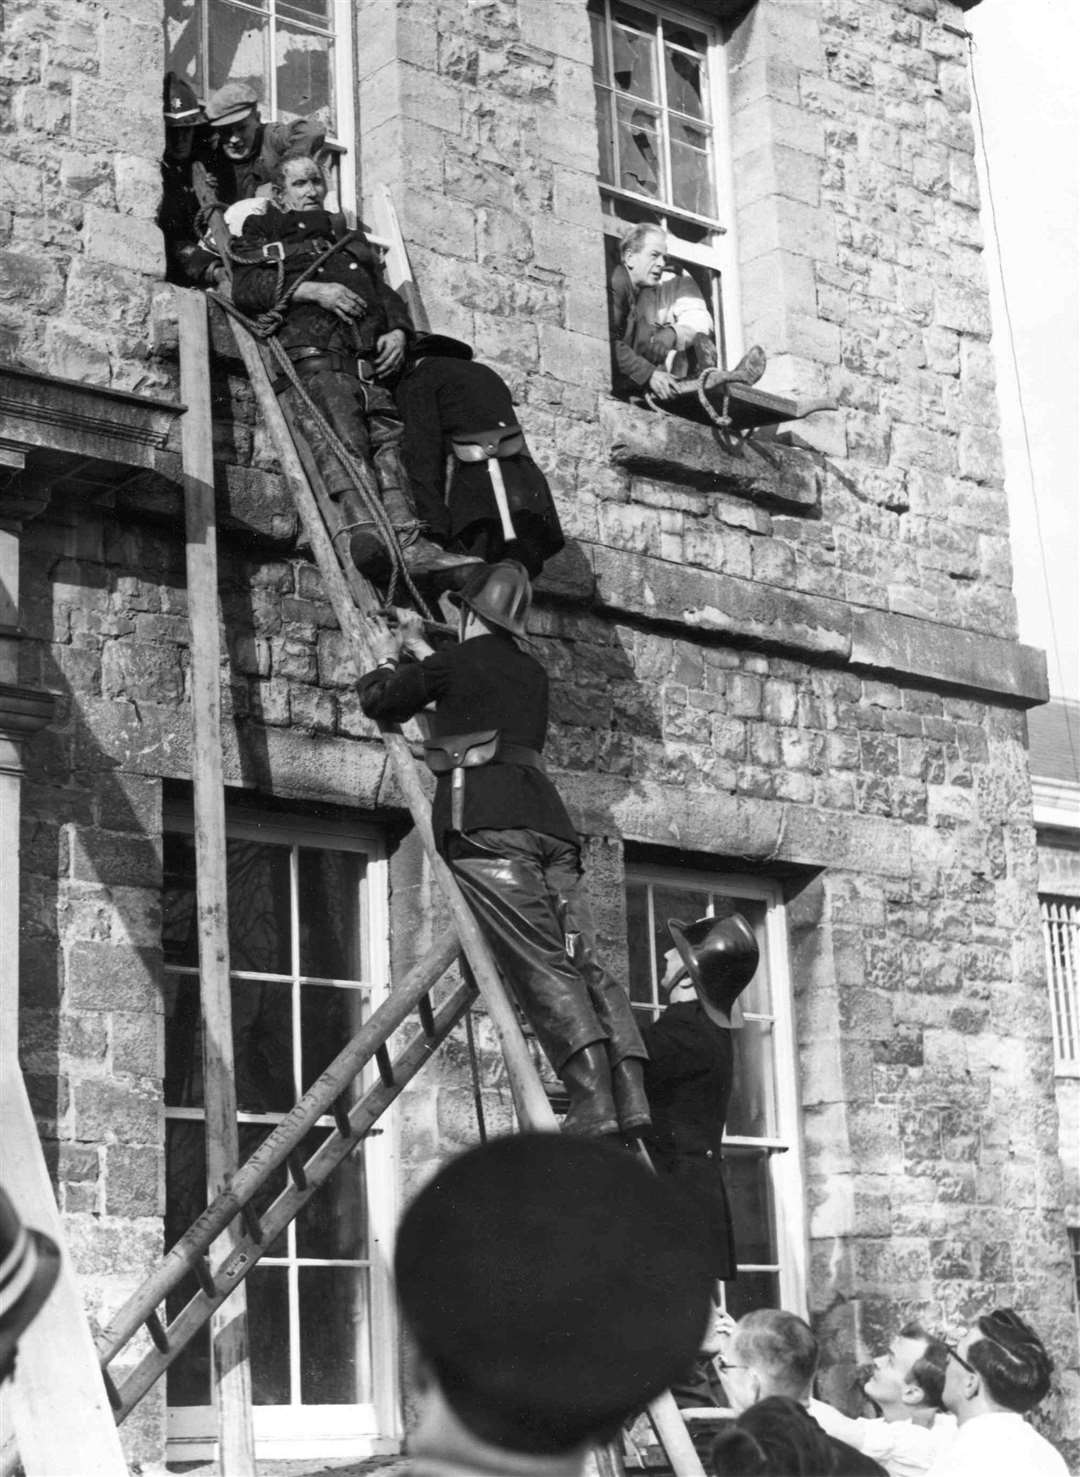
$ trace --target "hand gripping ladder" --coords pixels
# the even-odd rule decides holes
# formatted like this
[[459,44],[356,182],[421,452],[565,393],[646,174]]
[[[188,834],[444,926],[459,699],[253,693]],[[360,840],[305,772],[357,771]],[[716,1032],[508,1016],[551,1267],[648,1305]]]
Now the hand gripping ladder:
[[[449,868],[436,849],[430,821],[430,804],[410,747],[397,725],[379,725],[386,751],[449,910],[454,930],[414,967],[332,1063],[168,1253],[161,1264],[112,1319],[97,1344],[116,1419],[122,1420],[250,1271],[283,1228],[355,1148],[464,1015],[478,992],[490,1017],[505,1061],[518,1119],[528,1130],[555,1131],[556,1121],[489,950]],[[298,432],[291,426],[271,387],[266,352],[242,326],[233,324],[235,338],[337,619],[356,656],[358,671],[375,665],[368,634],[379,611],[378,596],[369,583],[334,548],[340,517]],[[702,1468],[670,1393],[652,1403],[650,1413],[677,1477],[704,1477]],[[181,292],[181,353],[199,357],[189,383],[209,384],[205,301],[199,293]],[[145,1327],[152,1345],[123,1377],[114,1379],[108,1368]],[[193,1274],[199,1290],[167,1323],[158,1312],[165,1298]],[[336,1129],[305,1162],[298,1148],[320,1116],[331,1113]],[[466,962],[465,981],[450,987],[436,1004],[429,997],[433,987],[461,952]],[[284,1165],[289,1182],[266,1208],[257,1213],[253,1201]],[[354,1101],[350,1097],[350,1083],[374,1060],[378,1079]],[[217,1266],[210,1263],[210,1247],[229,1226],[234,1228],[232,1246]],[[601,1474],[614,1474],[622,1468],[617,1451],[598,1452]],[[390,1041],[415,1010],[420,1028],[397,1044]]]

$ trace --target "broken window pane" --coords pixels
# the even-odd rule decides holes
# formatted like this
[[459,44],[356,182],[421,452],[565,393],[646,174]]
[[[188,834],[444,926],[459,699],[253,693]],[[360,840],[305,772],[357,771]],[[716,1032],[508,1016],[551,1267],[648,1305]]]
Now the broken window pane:
[[675,49],[669,44],[666,48],[666,81],[669,109],[704,121],[708,116],[705,92],[705,69],[703,57]]
[[671,138],[672,200],[677,208],[708,216],[715,215],[715,203],[708,133],[674,119],[671,122]]
[[203,69],[200,48],[201,7],[197,0],[166,0],[165,21],[167,69],[174,71],[186,78],[198,97],[203,95]]
[[280,21],[294,21],[328,30],[330,24],[327,0],[277,0],[276,13]]
[[269,29],[267,17],[248,9],[241,9],[222,0],[209,0],[209,52],[206,85],[208,92],[213,92],[229,81],[246,83],[255,90],[260,100],[265,104],[269,97]]
[[328,37],[285,24],[278,24],[276,41],[277,71],[277,117],[281,122],[318,114],[333,131],[333,113],[331,52],[332,44]]
[[[612,42],[613,48],[612,66],[614,84],[621,90],[651,101],[657,99],[657,85],[655,69],[655,21],[639,12],[630,11],[629,7],[615,7],[613,11]],[[633,25],[646,28],[646,33],[619,23],[625,19]]]
[[620,170],[619,183],[625,189],[652,196],[659,196],[661,188],[661,167],[658,143],[659,127],[658,114],[624,99],[617,99],[617,123]]

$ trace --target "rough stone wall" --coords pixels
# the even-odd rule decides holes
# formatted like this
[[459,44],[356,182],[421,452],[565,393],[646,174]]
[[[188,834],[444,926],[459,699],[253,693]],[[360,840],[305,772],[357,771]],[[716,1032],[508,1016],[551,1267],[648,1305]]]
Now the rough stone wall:
[[162,37],[161,8],[152,0],[124,0],[119,4],[70,4],[60,0],[16,0],[5,8],[0,66],[4,145],[0,162],[0,352],[4,359],[71,379],[151,392],[165,382],[149,360],[151,299],[164,265],[161,236],[153,222],[160,190]]
[[[960,14],[944,0],[762,0],[733,33],[729,54],[744,331],[771,354],[766,389],[836,393],[842,409],[799,427],[821,456],[798,508],[719,488],[675,450],[646,473],[614,458],[589,38],[579,1],[365,0],[355,8],[365,188],[391,183],[434,328],[467,337],[516,387],[530,439],[551,475],[577,568],[599,574],[602,605],[540,604],[535,639],[554,680],[552,765],[587,838],[605,949],[623,963],[622,841],[760,868],[787,876],[810,1214],[810,1306],[840,1369],[911,1309],[945,1322],[1003,1300],[1026,1309],[1054,1346],[1067,1390],[1075,1365],[1035,891],[1036,856],[1021,711],[1002,697],[864,669],[832,621],[838,606],[916,617],[997,638],[1015,633],[961,42],[942,27]],[[160,1240],[161,1150],[158,884],[161,779],[189,774],[182,546],[176,525],[156,531],[60,495],[25,538],[26,679],[64,695],[59,722],[27,745],[24,870],[24,1053],[93,1311],[111,1311],[150,1262]],[[23,286],[3,304],[3,355],[58,373],[146,389],[167,372],[146,359],[147,311],[161,252],[152,227],[158,146],[159,15],[137,10],[13,11],[12,217],[6,251]],[[224,565],[226,765],[230,783],[388,816],[395,808],[316,572],[286,544],[230,546]],[[401,1117],[405,1189],[474,1132],[466,1058],[458,1042],[408,1094]],[[220,383],[215,447],[234,490],[255,501],[273,459],[243,386]],[[429,876],[407,843],[395,861],[395,925],[417,938],[439,924]],[[489,1048],[481,1059],[489,1124],[508,1122],[506,1084]],[[120,42],[141,48],[121,99],[99,66]],[[132,1449],[153,1453],[160,1403],[139,1417]],[[80,165],[62,177],[57,140]]]

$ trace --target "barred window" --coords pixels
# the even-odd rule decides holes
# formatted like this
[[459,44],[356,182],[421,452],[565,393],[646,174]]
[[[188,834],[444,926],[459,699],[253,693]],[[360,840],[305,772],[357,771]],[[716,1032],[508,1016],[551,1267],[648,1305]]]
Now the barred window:
[[1066,1075],[1080,1075],[1080,933],[1080,900],[1053,896],[1040,899],[1053,1031],[1056,1070]]
[[732,332],[734,254],[731,233],[730,175],[726,121],[726,82],[721,29],[697,13],[656,5],[630,5],[618,0],[589,0],[598,131],[600,188],[605,222],[609,272],[618,263],[618,241],[629,227],[648,222],[660,226],[668,235],[670,268],[693,276],[711,311],[722,363],[725,347],[736,347]]

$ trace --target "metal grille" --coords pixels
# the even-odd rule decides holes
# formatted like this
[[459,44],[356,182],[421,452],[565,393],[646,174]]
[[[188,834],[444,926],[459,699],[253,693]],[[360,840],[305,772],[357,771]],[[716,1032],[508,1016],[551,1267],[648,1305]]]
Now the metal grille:
[[1080,900],[1044,896],[1041,906],[1053,1029],[1056,1066],[1072,1069],[1080,1068],[1080,981],[1077,974],[1080,961]]

